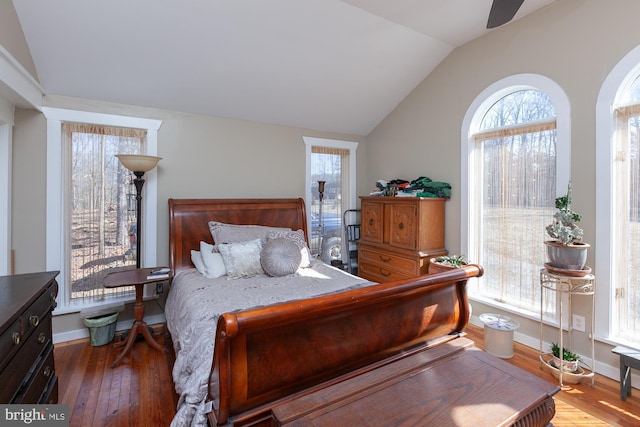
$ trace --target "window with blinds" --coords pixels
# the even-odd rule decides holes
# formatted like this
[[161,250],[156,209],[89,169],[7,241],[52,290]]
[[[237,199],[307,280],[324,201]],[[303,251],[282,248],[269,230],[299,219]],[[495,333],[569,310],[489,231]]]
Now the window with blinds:
[[123,297],[135,294],[133,287],[106,289],[102,287],[102,279],[110,272],[135,267],[136,243],[135,239],[136,213],[135,189],[132,174],[121,165],[114,154],[138,154],[143,152],[146,130],[77,123],[62,123],[63,148],[70,162],[67,191],[69,199],[67,216],[68,250],[68,298],[73,302],[94,302],[115,297]]
[[[503,97],[487,109],[480,124],[480,130],[472,136],[474,143],[474,179],[475,204],[471,212],[472,229],[481,236],[475,240],[477,246],[469,256],[485,268],[485,275],[472,285],[471,293],[486,299],[532,313],[538,313],[540,309],[539,271],[546,261],[543,241],[547,240],[545,226],[551,222],[554,210],[556,173],[556,122],[554,108],[549,98],[541,91],[529,89],[513,92]],[[555,300],[553,295],[549,295],[549,300],[544,301],[543,308],[549,318],[555,316]]]
[[[343,205],[343,195],[348,194],[348,187],[344,188],[348,184],[349,170],[349,149],[323,146],[311,146],[311,169],[312,191],[310,240],[309,244],[312,253],[317,254],[324,260],[335,259],[341,259],[342,214],[345,209]],[[324,190],[320,201],[319,182],[324,180]]]
[[615,108],[616,130],[613,140],[614,150],[612,197],[615,215],[612,216],[613,249],[612,282],[615,287],[611,306],[612,320],[611,332],[614,339],[637,344],[640,343],[640,154],[640,78],[637,78],[620,100],[621,105]]

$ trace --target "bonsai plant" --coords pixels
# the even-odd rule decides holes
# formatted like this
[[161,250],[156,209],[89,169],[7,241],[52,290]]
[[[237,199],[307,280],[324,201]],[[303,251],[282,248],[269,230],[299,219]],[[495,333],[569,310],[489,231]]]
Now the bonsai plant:
[[552,343],[551,352],[553,356],[553,360],[556,368],[561,369],[568,372],[576,372],[578,368],[578,364],[580,360],[580,356],[563,347],[562,350],[562,358],[560,358],[560,349],[558,343]]
[[577,224],[582,218],[580,214],[572,210],[571,206],[572,200],[572,186],[570,181],[569,183],[566,195],[559,197],[555,199],[555,207],[557,210],[553,217],[554,219],[552,223],[546,227],[547,234],[553,239],[545,242],[550,263],[555,268],[570,270],[583,270],[586,262],[587,250],[591,245],[582,242],[583,231]]
[[549,236],[565,245],[581,241],[583,236],[583,230],[576,223],[582,220],[581,215],[571,209],[572,195],[572,186],[570,181],[566,195],[555,199],[555,207],[557,210],[555,214],[553,223],[547,226],[546,229]]
[[470,264],[464,255],[442,255],[437,257],[431,258],[428,271],[431,274],[448,270],[454,268],[459,268],[463,266]]

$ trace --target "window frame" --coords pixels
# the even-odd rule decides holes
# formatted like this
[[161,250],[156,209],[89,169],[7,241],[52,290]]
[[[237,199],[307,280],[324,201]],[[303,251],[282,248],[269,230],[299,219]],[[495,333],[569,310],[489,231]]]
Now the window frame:
[[10,122],[3,120],[3,118],[10,119],[6,115],[2,113],[2,98],[0,98],[0,170],[6,171],[0,175],[0,202],[0,216],[7,220],[0,222],[0,276],[12,274],[11,249],[11,240],[12,210],[11,205],[12,167],[12,145],[13,115]]
[[[351,141],[312,137],[303,136],[303,141],[305,145],[305,202],[308,207],[306,210],[308,229],[311,236],[311,216],[312,186],[311,165],[312,147],[316,146],[321,147],[337,148],[349,151],[349,178],[348,189],[349,193],[346,202],[346,206],[343,205],[343,209],[355,209],[356,205],[356,151],[358,146],[357,142]],[[344,260],[345,255],[344,250],[342,255]]]
[[[54,314],[77,312],[88,308],[116,302],[133,300],[132,297],[107,299],[103,303],[74,301],[70,301],[70,285],[68,281],[69,268],[67,248],[68,240],[66,231],[69,211],[64,206],[68,190],[65,186],[65,168],[69,167],[63,153],[62,122],[66,121],[111,126],[147,129],[147,136],[143,154],[157,155],[157,132],[163,121],[158,120],[46,107],[42,108],[47,122],[47,163],[46,206],[47,210],[46,221],[46,270],[61,271],[58,280],[60,297]],[[157,230],[157,167],[145,174],[145,182],[143,202],[143,223],[146,230],[152,230],[146,233],[141,247],[142,253],[141,266],[155,266],[157,257],[157,235],[153,230]]]
[[[480,131],[481,121],[488,110],[500,99],[509,94],[517,91],[531,89],[543,92],[550,98],[556,112],[556,193],[561,194],[566,190],[570,177],[571,139],[570,106],[568,98],[559,85],[547,77],[536,74],[517,74],[502,79],[491,84],[480,93],[469,106],[462,123],[461,130],[461,199],[460,203],[461,215],[461,237],[460,247],[462,253],[473,254],[478,245],[481,234],[477,229],[479,225],[475,218],[474,213],[481,192],[475,191],[474,186],[475,178],[479,172],[476,168],[474,157],[474,152],[476,145],[472,135]],[[539,321],[539,317],[532,317],[530,313],[507,304],[500,304],[494,300],[470,293],[469,298],[497,308]],[[533,308],[539,311],[539,306]]]
[[596,181],[596,224],[595,269],[597,276],[595,311],[595,315],[598,320],[595,326],[595,339],[614,345],[621,344],[638,347],[638,343],[631,343],[620,340],[613,335],[615,294],[615,270],[612,266],[614,261],[614,255],[613,250],[615,237],[612,228],[615,216],[613,195],[614,191],[613,169],[612,165],[615,160],[615,146],[614,135],[617,126],[614,106],[622,94],[627,91],[636,78],[640,75],[640,46],[637,46],[623,57],[612,69],[605,79],[600,89],[596,103],[596,176],[601,178]]

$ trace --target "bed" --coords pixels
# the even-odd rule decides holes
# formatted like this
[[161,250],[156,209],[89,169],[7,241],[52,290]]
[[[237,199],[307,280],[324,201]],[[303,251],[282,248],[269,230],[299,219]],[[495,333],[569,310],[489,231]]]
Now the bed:
[[[194,265],[192,250],[208,254],[212,244],[228,262],[228,250],[233,246],[254,246],[214,232],[211,223],[227,231],[269,231],[258,238],[263,251],[282,237],[308,237],[303,199],[169,199],[170,265],[173,277],[165,312],[176,355],[173,376],[179,400],[174,426],[201,425],[335,425],[336,419],[348,424],[385,425],[381,418],[363,421],[373,414],[374,398],[391,402],[408,393],[412,398],[407,402],[406,396],[384,413],[389,417],[403,417],[412,410],[403,405],[420,408],[420,421],[409,425],[429,425],[451,409],[442,404],[442,396],[460,388],[455,382],[416,397],[409,384],[421,378],[433,384],[433,376],[458,366],[458,374],[468,378],[464,371],[472,368],[505,384],[504,399],[512,402],[501,410],[491,410],[492,416],[510,423],[531,426],[546,425],[555,413],[552,396],[558,389],[477,349],[463,336],[470,314],[466,291],[466,280],[483,275],[482,267],[475,265],[409,280],[386,283],[372,283],[313,259],[291,274],[271,276],[263,273],[229,279],[235,268],[227,269],[227,276],[207,278]],[[462,401],[465,405],[486,395],[484,385],[480,382],[468,387]],[[418,401],[435,397],[441,403],[428,411]],[[527,387],[523,397],[514,397],[509,388],[519,384]],[[482,425],[472,416],[469,425]],[[489,416],[489,425],[499,425]],[[361,423],[352,422],[357,413]]]

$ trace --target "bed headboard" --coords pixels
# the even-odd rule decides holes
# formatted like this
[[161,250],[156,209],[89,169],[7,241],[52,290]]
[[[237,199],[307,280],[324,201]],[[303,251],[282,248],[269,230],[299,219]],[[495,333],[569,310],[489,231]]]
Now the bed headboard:
[[259,225],[290,228],[294,230],[302,229],[308,242],[307,222],[305,204],[303,198],[291,198],[289,199],[169,199],[169,213],[170,267],[174,275],[184,269],[193,267],[191,260],[191,250],[199,250],[199,241],[214,242],[208,226],[209,220],[232,224],[247,225]]

